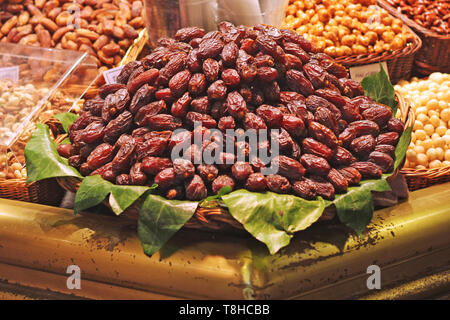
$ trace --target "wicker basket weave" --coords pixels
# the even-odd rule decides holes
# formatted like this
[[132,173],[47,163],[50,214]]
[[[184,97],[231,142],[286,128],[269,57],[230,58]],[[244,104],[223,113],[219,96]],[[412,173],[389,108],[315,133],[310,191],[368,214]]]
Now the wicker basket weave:
[[[450,73],[450,34],[446,35],[442,35],[425,28],[421,26],[414,21],[410,19],[405,15],[396,10],[396,8],[384,0],[378,0],[378,4],[385,9],[391,14],[400,19],[413,30],[422,39],[422,46],[416,55],[414,65],[414,71],[420,75],[426,76],[434,72]],[[405,79],[410,77],[404,77]]]
[[[193,229],[198,229],[214,231],[215,230],[225,231],[230,230],[230,231],[243,230],[243,226],[233,218],[226,208],[219,207],[217,208],[209,208],[199,207],[194,215],[185,225],[185,227]],[[407,127],[411,126],[415,120],[413,111],[409,104],[401,95],[397,94],[398,108],[402,119],[405,123]],[[79,178],[66,177],[56,178],[61,187],[68,191],[75,193],[78,189],[81,182]],[[333,219],[337,213],[333,206],[326,209],[318,221],[325,221]],[[138,217],[139,207],[140,204],[136,202],[123,213],[129,216],[136,218]],[[108,202],[104,200],[104,205],[109,206]],[[394,175],[399,174],[398,168]]]
[[403,49],[391,51],[384,51],[380,53],[374,53],[359,55],[346,56],[335,58],[337,62],[347,67],[352,67],[382,62],[386,62],[387,64],[390,81],[395,84],[402,79],[408,79],[410,78],[416,53],[422,46],[422,41],[410,28],[406,27],[413,36],[413,41],[407,44]]

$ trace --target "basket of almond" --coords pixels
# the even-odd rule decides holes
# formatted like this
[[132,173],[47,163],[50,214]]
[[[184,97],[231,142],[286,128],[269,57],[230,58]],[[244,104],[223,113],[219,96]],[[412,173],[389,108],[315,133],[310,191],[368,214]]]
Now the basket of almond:
[[[326,54],[313,52],[311,43],[297,33],[264,25],[248,27],[221,22],[217,31],[206,32],[197,26],[180,29],[172,39],[164,38],[152,52],[139,61],[133,61],[124,66],[115,83],[99,88],[97,96],[85,102],[81,114],[68,128],[69,143],[57,145],[49,142],[49,129],[40,124],[25,149],[29,181],[56,177],[63,187],[76,193],[74,209],[77,213],[105,202],[116,215],[131,210],[138,213],[138,233],[145,252],[150,255],[158,251],[173,234],[183,226],[205,230],[242,229],[266,244],[272,254],[289,244],[294,233],[305,229],[321,219],[328,219],[334,215],[336,221],[361,234],[372,218],[374,207],[374,194],[390,191],[389,180],[396,176],[403,163],[406,149],[410,141],[412,115],[403,99],[397,98],[384,70],[363,80],[362,84],[348,78],[348,71]],[[41,169],[43,163],[55,164]]]
[[377,6],[375,0],[335,0],[299,1],[291,0],[286,12],[286,16],[283,26],[297,32],[313,42],[317,50],[322,51],[335,58],[337,62],[349,67],[371,64],[386,61],[391,81],[395,83],[402,79],[410,77],[415,55],[422,45],[420,38],[406,25],[399,19],[394,17],[385,9]]

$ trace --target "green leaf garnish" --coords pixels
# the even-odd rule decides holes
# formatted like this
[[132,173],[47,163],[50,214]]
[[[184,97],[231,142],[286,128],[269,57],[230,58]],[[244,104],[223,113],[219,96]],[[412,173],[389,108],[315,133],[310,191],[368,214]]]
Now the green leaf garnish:
[[68,128],[77,118],[78,120],[79,115],[69,112],[63,112],[65,113],[56,114],[54,117],[60,121],[65,132],[68,133]]
[[28,173],[27,179],[27,183],[55,177],[75,177],[82,178],[81,174],[74,168],[69,165],[67,159],[60,156],[57,151],[57,145],[51,138],[48,126],[43,124],[37,124],[35,130],[25,148],[24,154],[25,152],[26,165]]
[[374,74],[366,77],[362,80],[361,84],[364,90],[365,94],[371,98],[375,101],[387,105],[393,109],[393,114],[396,114],[397,107],[397,103],[395,99],[395,92],[394,88],[389,80],[387,75],[380,62],[380,72]]
[[152,255],[158,251],[178,230],[182,228],[185,224],[194,214],[198,206],[198,202],[173,200],[168,200],[160,196],[149,194],[143,203],[139,214],[138,227],[138,233],[144,252],[148,255]]
[[122,186],[113,184],[110,182],[105,180],[99,175],[85,177],[80,185],[75,197],[74,209],[75,213],[88,209],[99,204],[110,194],[109,203],[114,213],[118,215],[124,211],[143,195],[143,194],[152,188],[145,186]]
[[275,253],[284,246],[288,245],[293,233],[305,229],[320,218],[325,208],[325,202],[319,196],[318,200],[310,201],[291,195],[283,195],[270,192],[260,193],[252,192],[241,189],[223,196],[222,198],[232,216],[241,223],[243,224],[244,228],[256,238],[266,244],[271,254]]

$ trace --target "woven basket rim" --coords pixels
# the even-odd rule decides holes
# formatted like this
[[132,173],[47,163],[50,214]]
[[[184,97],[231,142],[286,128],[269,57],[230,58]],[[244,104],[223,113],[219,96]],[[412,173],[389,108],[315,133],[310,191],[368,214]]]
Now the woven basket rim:
[[414,55],[422,46],[422,41],[418,35],[410,28],[407,26],[405,26],[409,32],[413,35],[413,42],[407,43],[404,48],[392,51],[385,51],[378,53],[373,53],[358,55],[354,55],[339,57],[335,58],[336,62],[349,66],[356,65],[361,65],[368,64],[396,59],[407,56]]
[[429,37],[437,38],[441,40],[449,40],[450,38],[450,34],[444,35],[438,33],[424,27],[420,25],[414,21],[404,14],[396,10],[396,7],[392,6],[388,1],[382,0],[377,0],[377,3],[391,14],[400,19],[404,22],[411,28],[415,31],[418,32],[422,33],[424,36]]

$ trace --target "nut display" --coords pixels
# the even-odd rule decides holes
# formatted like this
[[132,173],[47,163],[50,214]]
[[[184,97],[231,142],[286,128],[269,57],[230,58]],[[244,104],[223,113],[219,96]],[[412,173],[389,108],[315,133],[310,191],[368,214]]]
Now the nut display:
[[294,30],[312,42],[318,49],[333,57],[379,53],[386,51],[400,50],[413,40],[413,35],[403,25],[402,21],[389,15],[387,11],[375,5],[376,0],[324,0],[302,1],[291,0],[287,10],[283,26],[288,29]]
[[[221,22],[217,31],[206,32],[198,27],[179,29],[174,39],[164,38],[159,40],[159,46],[141,60],[128,63],[117,77],[119,83],[106,85],[100,88],[98,97],[85,102],[81,116],[69,127],[70,145],[61,145],[57,151],[85,176],[98,174],[108,181],[123,185],[158,185],[157,192],[168,198],[199,200],[226,187],[294,194],[309,200],[320,196],[329,199],[365,178],[380,178],[383,172],[392,172],[394,157],[392,150],[397,143],[404,126],[401,121],[393,118],[391,109],[364,96],[361,84],[348,78],[347,70],[324,53],[313,53],[311,43],[295,32],[262,25],[250,28]],[[262,134],[262,139],[255,143],[238,138],[250,132]],[[218,161],[212,163],[202,162],[207,152]],[[172,155],[181,146],[185,146],[183,157]],[[262,174],[271,165],[278,169],[274,173]],[[273,155],[267,162],[261,154],[266,151]],[[231,151],[223,145],[225,141],[231,144]],[[251,157],[254,150],[258,151],[257,156]],[[236,160],[239,154],[244,160]]]
[[0,41],[45,47],[50,47],[88,52],[95,58],[99,66],[106,66],[110,67],[120,62],[126,51],[138,36],[138,32],[144,28],[143,9],[142,1],[108,0],[97,1],[95,0],[73,1],[54,0],[48,1],[34,0],[18,0],[13,3],[6,1],[0,3]]
[[[35,128],[34,122],[28,124],[25,128],[21,128],[23,121],[29,116],[40,100],[44,98],[50,90],[45,87],[38,88],[32,84],[18,85],[8,80],[0,80],[0,134],[2,146],[13,137],[17,135],[19,129],[21,134],[17,141],[14,145],[12,150],[6,150],[3,146],[0,155],[0,179],[17,179],[26,178],[26,169],[22,168],[24,163],[24,147]],[[58,91],[53,94],[51,98],[44,103],[35,121],[41,123],[45,122],[57,114],[70,109],[75,112],[79,111],[79,104],[74,105],[75,99],[68,95]]]
[[450,74],[434,73],[427,79],[421,79],[413,78],[410,82],[402,80],[394,87],[410,101],[415,113],[416,119],[414,124],[411,143],[406,154],[407,158],[405,165],[406,168],[412,168],[421,169],[445,167],[450,166]]
[[449,34],[450,30],[449,28],[450,24],[450,4],[448,0],[427,0],[423,1],[413,0],[385,0],[403,14],[420,25],[437,33],[444,35]]

